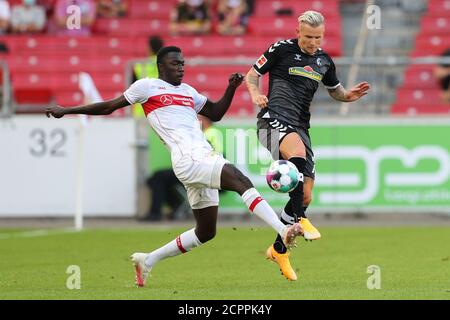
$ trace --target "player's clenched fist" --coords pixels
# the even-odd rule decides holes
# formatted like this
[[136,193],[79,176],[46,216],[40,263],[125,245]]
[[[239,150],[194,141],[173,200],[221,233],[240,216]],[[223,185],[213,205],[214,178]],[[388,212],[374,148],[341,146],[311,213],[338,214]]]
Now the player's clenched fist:
[[231,75],[229,79],[229,85],[235,88],[239,87],[243,81],[244,77],[242,74],[238,73],[235,73]]
[[50,116],[52,116],[56,118],[60,118],[64,116],[65,114],[65,108],[64,108],[57,106],[53,106],[51,107],[47,107],[45,110],[46,115],[50,118]]
[[263,108],[267,107],[268,99],[265,95],[259,94],[252,97],[252,101],[253,103],[261,108]]

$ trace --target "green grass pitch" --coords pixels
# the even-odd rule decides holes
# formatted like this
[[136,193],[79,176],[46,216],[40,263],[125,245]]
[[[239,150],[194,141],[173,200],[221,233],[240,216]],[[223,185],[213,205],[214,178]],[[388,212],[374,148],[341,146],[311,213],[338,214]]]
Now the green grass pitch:
[[[282,277],[275,263],[267,261],[264,257],[265,250],[274,238],[274,232],[267,228],[220,228],[214,240],[186,254],[164,260],[154,268],[145,288],[136,288],[134,284],[134,272],[128,256],[135,251],[150,251],[171,240],[187,228],[152,229],[92,229],[77,233],[51,233],[47,235],[22,237],[22,230],[0,230],[0,299],[208,299],[258,299],[450,299],[450,228],[438,227],[393,227],[389,228],[369,227],[330,227],[321,229],[322,240],[307,243],[301,239],[297,248],[292,251],[291,263],[298,272],[299,281],[289,282]],[[69,265],[78,265],[81,271],[81,289],[70,290],[65,286],[69,276],[66,272]],[[371,275],[366,268],[372,264],[380,267],[381,289],[367,289],[367,280]]]

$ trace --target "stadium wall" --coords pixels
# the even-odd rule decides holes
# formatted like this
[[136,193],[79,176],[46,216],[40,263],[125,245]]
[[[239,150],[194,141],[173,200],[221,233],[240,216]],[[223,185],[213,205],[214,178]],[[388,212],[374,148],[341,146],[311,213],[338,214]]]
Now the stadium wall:
[[[0,119],[0,144],[1,148],[0,167],[0,217],[74,216],[77,191],[77,173],[82,171],[82,203],[83,211],[86,216],[134,216],[136,209],[136,166],[134,145],[135,139],[135,127],[133,119],[119,118],[90,118],[85,127],[77,116],[58,119],[47,119],[44,115],[34,116],[29,115]],[[80,130],[84,130],[84,138],[81,145],[84,150],[82,159],[78,163]]]

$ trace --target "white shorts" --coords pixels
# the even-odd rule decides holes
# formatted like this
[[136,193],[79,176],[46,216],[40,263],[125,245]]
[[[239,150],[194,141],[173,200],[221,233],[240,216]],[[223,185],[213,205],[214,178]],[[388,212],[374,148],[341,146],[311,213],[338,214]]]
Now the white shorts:
[[192,209],[200,209],[212,206],[218,206],[219,200],[218,189],[220,189],[220,179],[223,166],[229,162],[228,160],[224,159],[222,155],[215,152],[210,152],[202,156],[194,158],[190,155],[186,155],[177,161],[173,166],[174,173],[187,190],[188,199]]

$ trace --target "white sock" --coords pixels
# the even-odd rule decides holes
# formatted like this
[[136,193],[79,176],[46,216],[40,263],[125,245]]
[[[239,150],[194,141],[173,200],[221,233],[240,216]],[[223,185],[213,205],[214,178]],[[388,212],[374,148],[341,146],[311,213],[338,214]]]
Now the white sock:
[[249,188],[242,196],[243,200],[251,212],[255,214],[271,226],[279,234],[283,237],[283,232],[286,227],[279,219],[277,215],[267,202],[263,199],[258,191],[254,188]]
[[151,267],[159,261],[168,257],[176,256],[180,254],[188,252],[191,249],[199,246],[202,244],[197,237],[193,228],[180,235],[175,239],[165,245],[164,246],[149,253],[144,263],[149,267]]

